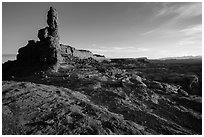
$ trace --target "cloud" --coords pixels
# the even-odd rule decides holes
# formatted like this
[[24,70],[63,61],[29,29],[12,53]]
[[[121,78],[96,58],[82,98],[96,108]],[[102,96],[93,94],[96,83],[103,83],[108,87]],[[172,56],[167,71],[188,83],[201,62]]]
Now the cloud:
[[144,36],[152,33],[156,30],[152,30],[139,34],[143,36]]
[[147,48],[137,48],[137,51],[140,52],[145,52],[150,50]]
[[187,40],[182,40],[178,42],[177,45],[181,45],[180,46],[184,45],[195,44],[196,42],[195,41]]
[[108,53],[132,53],[145,52],[150,50],[149,48],[139,47],[128,46],[126,47],[100,47],[96,49],[97,48],[89,48],[90,51],[99,53],[103,54]]
[[200,3],[198,2],[194,2],[196,3],[186,3],[178,4],[172,3],[174,4],[170,3],[164,3],[162,4],[162,8],[159,9],[157,13],[157,16],[161,16],[174,15],[178,18],[186,18],[196,16],[202,15],[202,5],[201,1]]
[[93,43],[91,46],[94,47],[98,46],[97,45]]
[[181,33],[183,33],[188,36],[191,35],[200,34],[201,36],[202,29],[202,25],[200,24],[196,25],[194,25],[184,29],[180,30]]
[[89,50],[93,52],[95,54],[105,55],[108,58],[119,58],[124,57],[128,58],[131,57],[133,58],[138,57],[149,56],[149,53],[152,53],[152,49],[144,47],[137,47],[131,46],[121,47],[117,46],[119,47],[114,46],[116,47],[110,47],[106,46],[108,47],[101,47],[90,49]]
[[180,46],[187,45],[192,45],[201,46],[201,38],[197,37],[189,37],[182,39],[178,42],[175,44]]
[[202,40],[201,36],[202,38],[202,26],[203,25],[200,24],[196,25],[190,26],[186,28],[179,31],[178,32],[182,34],[180,35],[184,35],[184,38],[177,43],[177,45],[185,45],[194,44],[201,45]]
[[175,32],[175,30],[170,29],[166,28],[162,28],[158,27],[158,28],[145,32],[140,34],[141,36],[145,36],[150,34],[154,34],[154,36],[159,36],[160,38],[163,37],[169,36],[174,34]]
[[190,25],[201,24],[202,22],[202,3],[196,2],[192,3],[182,2],[183,3],[176,2],[172,3],[168,2],[164,3],[159,3],[159,5],[155,6],[154,11],[154,19],[161,22],[157,22],[161,25],[158,25],[156,32],[158,32],[158,30],[171,30],[168,32],[172,32],[176,30]]

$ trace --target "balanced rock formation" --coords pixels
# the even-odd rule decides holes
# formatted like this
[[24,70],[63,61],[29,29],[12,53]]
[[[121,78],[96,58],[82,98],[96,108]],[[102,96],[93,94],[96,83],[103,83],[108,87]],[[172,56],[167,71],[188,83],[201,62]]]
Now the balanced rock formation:
[[49,12],[48,10],[47,18],[47,22],[48,26],[38,31],[38,37],[40,41],[38,41],[30,40],[26,46],[19,49],[17,57],[17,62],[23,65],[47,65],[51,66],[55,69],[57,70],[58,67],[57,67],[62,60],[61,54],[60,51],[59,36],[58,32],[57,13],[55,9],[51,7],[50,8]]
[[[50,7],[50,8],[47,15],[47,27],[43,28],[38,31],[38,35],[39,41],[31,40],[29,40],[27,45],[23,47],[18,50],[17,58],[18,59],[13,61],[9,61],[3,64],[3,72],[4,70],[3,78],[9,78],[14,77],[18,75],[28,75],[28,73],[32,73],[36,71],[43,70],[50,70],[55,71],[57,72],[60,68],[62,63],[71,63],[68,61],[75,60],[87,59],[91,58],[100,61],[105,59],[105,56],[97,55],[87,50],[78,50],[73,47],[66,45],[60,44],[59,42],[60,38],[58,30],[59,26],[58,25],[58,19],[56,10],[52,7]],[[26,72],[25,70],[26,67]]]
[[30,40],[29,40],[27,46],[23,47],[18,50],[17,60],[15,61],[15,65],[20,66],[47,66],[52,69],[57,71],[61,62],[67,62],[67,57],[72,58],[72,57],[76,57],[80,59],[86,59],[91,57],[92,58],[96,60],[103,60],[106,58],[103,56],[94,54],[91,52],[87,50],[78,50],[73,47],[67,45],[59,44],[60,36],[59,38],[58,28],[58,24],[57,20],[58,20],[56,9],[55,10],[52,6],[48,12],[47,17],[47,22],[48,26],[39,30],[38,33],[38,37],[40,41]]

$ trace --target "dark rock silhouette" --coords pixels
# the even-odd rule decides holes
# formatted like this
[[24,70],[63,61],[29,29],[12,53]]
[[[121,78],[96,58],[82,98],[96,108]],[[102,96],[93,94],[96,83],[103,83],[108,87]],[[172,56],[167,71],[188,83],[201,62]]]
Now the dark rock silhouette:
[[58,28],[57,17],[58,19],[57,14],[56,9],[55,9],[52,7],[51,6],[49,12],[48,10],[47,19],[47,23],[50,29],[54,31],[52,32],[56,31],[57,33]]
[[[57,20],[58,20],[56,9],[52,8],[51,6],[49,12],[48,10],[47,18],[47,22],[48,26],[39,30],[38,35],[39,41],[31,40],[29,40],[27,45],[23,47],[18,50],[17,59],[17,60],[6,62],[3,65],[3,72],[4,70],[3,78],[10,79],[12,75],[13,76],[20,75],[22,74],[25,75],[41,70],[48,70],[55,71],[57,72],[60,67],[60,64],[69,62],[70,61],[74,59],[76,62],[76,60],[92,58],[99,61],[105,59],[105,56],[96,55],[91,52],[87,50],[78,50],[73,47],[66,45],[61,44],[59,43],[60,37],[58,31],[58,24]],[[27,71],[25,71],[25,68],[27,68]]]
[[[38,37],[40,41],[30,40],[29,40],[27,46],[23,47],[18,50],[17,60],[13,62],[12,67],[13,65],[20,66],[45,66],[52,69],[53,70],[58,71],[59,67],[60,67],[60,63],[66,62],[67,58],[71,58],[76,57],[80,59],[86,59],[91,57],[97,60],[105,59],[105,57],[103,56],[95,55],[91,52],[87,50],[78,50],[73,47],[61,44],[59,44],[60,37],[59,36],[58,29],[58,25],[57,18],[58,20],[56,9],[52,8],[51,6],[49,12],[48,10],[47,18],[47,22],[48,26],[39,30],[38,33]],[[8,62],[6,66],[6,68],[9,68]]]
[[59,37],[58,30],[57,17],[57,13],[55,9],[51,7],[50,6],[50,10],[48,12],[47,17],[47,21],[48,27],[43,28],[38,31],[38,37],[40,41],[35,42],[34,40],[30,40],[26,46],[19,49],[18,53],[17,58],[18,63],[22,65],[47,65],[52,66],[54,70],[57,70],[59,68],[57,67],[62,60],[61,53],[60,54]]

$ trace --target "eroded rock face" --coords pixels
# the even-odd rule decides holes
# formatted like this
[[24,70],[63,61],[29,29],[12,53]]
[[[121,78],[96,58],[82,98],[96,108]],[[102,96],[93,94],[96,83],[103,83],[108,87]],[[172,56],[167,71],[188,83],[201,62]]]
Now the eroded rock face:
[[[69,89],[63,88],[59,88],[52,86],[48,86],[40,84],[36,84],[27,82],[3,82],[3,102],[2,113],[3,121],[2,133],[8,135],[18,134],[25,135],[31,134],[36,135],[53,135],[57,134],[59,135],[68,134],[90,135],[94,134],[105,135],[113,134],[111,135],[126,134],[150,134],[148,129],[134,122],[130,121],[124,119],[123,116],[109,111],[107,109],[94,104],[89,100],[87,96],[79,92],[73,91]],[[15,91],[10,89],[9,86],[16,86]]]
[[[139,69],[145,70],[144,66],[130,69],[126,64],[126,59],[123,63],[115,59],[114,62],[98,62],[91,58],[86,59],[74,59],[67,63],[62,64],[57,73],[53,72],[43,71],[24,77],[14,77],[11,79],[19,82],[9,81],[3,81],[2,90],[2,98],[3,134],[121,134],[181,134],[202,134],[202,97],[189,94],[183,89],[182,85],[174,84],[162,81],[153,80],[146,77],[146,72],[140,72]],[[142,63],[137,60],[135,62],[131,61],[133,65]],[[192,81],[196,81],[196,78],[192,78]],[[152,65],[148,62],[146,66]],[[20,82],[21,81],[30,81],[28,82]],[[157,70],[157,66],[153,68]],[[81,97],[79,99],[74,97]]]
[[55,9],[52,7],[51,6],[49,12],[48,10],[47,19],[47,23],[50,29],[53,30],[57,31],[58,28],[57,17],[58,19],[57,14],[56,9]]
[[[4,63],[6,64],[4,68],[10,68],[3,71],[5,72],[9,72],[5,74],[5,77],[10,77],[12,70],[12,75],[17,74],[22,72],[22,69],[18,72],[17,72],[11,68],[11,66],[20,67],[24,70],[25,67],[35,67],[38,66],[37,70],[38,69],[42,69],[43,67],[43,70],[47,68],[56,71],[58,71],[60,64],[65,63],[70,63],[70,61],[74,60],[78,60],[92,58],[96,60],[102,60],[102,62],[105,58],[104,56],[96,55],[91,52],[87,50],[78,50],[73,47],[67,45],[59,44],[60,36],[59,38],[58,27],[58,18],[56,10],[52,7],[50,7],[50,8],[47,15],[47,26],[43,28],[38,31],[38,35],[39,41],[31,40],[29,40],[27,45],[23,47],[18,50],[17,60],[13,61],[13,63]],[[30,68],[28,69],[31,70]]]
[[48,27],[46,27],[44,28],[39,30],[38,33],[38,38],[41,40],[39,41],[44,41],[48,36],[49,35],[48,32]]
[[[140,134],[202,134],[202,98],[198,96],[190,96],[178,86],[160,82],[149,80],[148,81],[134,73],[127,70],[123,71],[118,68],[110,67],[106,67],[106,72],[99,72],[91,62],[87,65],[82,65],[75,62],[75,66],[65,66],[56,74],[49,74],[43,72],[37,76],[35,75],[28,78],[23,78],[24,81],[31,81],[35,83],[26,82],[3,81],[2,90],[2,98],[3,134],[90,134]],[[22,79],[17,80],[21,81]]]
[[35,42],[35,41],[32,40],[28,42],[28,43],[26,46],[19,49],[17,57],[17,62],[22,65],[34,65],[38,64],[42,65],[48,65],[53,66],[53,67],[56,71],[58,68],[58,64],[62,61],[61,52],[60,54],[59,36],[58,31],[57,14],[56,10],[54,8],[50,7],[50,9],[48,12],[47,17],[47,21],[48,27],[43,28],[38,31],[38,37],[40,41]]
[[91,51],[87,50],[79,50],[75,48],[68,45],[60,44],[61,52],[62,56],[66,57],[67,56],[78,57],[76,58],[82,59],[86,59],[91,57],[92,58],[99,61],[102,61],[106,59],[105,56],[101,55],[93,54]]

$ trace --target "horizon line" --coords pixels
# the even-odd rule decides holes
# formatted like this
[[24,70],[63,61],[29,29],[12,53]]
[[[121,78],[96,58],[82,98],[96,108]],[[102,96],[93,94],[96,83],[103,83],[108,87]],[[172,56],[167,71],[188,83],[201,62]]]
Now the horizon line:
[[[190,55],[178,56],[174,56],[162,57],[154,58],[150,58],[146,56],[134,57],[106,57],[104,54],[105,58],[110,59],[134,59],[141,58],[154,59],[158,59],[173,58],[188,57],[202,57],[202,55]],[[11,53],[2,53],[2,56],[17,56],[17,54]],[[93,54],[95,54],[94,52]]]

